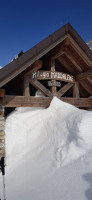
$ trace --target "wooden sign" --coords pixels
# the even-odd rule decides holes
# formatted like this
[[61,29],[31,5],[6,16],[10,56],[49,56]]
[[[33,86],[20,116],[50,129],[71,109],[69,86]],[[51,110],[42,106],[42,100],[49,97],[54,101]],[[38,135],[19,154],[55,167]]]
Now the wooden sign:
[[53,81],[49,81],[47,82],[49,87],[61,87],[61,82]]
[[45,80],[58,80],[67,82],[71,82],[74,83],[75,81],[74,77],[71,75],[61,72],[59,72],[55,71],[55,72],[50,71],[46,71],[38,70],[40,71],[33,72],[31,77],[32,79]]

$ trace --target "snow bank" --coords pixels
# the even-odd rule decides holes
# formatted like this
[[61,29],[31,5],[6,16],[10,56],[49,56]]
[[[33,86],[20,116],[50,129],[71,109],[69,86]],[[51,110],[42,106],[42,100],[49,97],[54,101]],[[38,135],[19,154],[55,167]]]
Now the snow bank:
[[[8,165],[9,159],[11,163],[14,158],[15,162],[15,167],[17,163],[16,159],[18,160],[25,155],[30,154],[31,157],[37,156],[40,153],[44,151],[44,150],[48,152],[48,148],[51,155],[50,160],[57,166],[62,166],[68,164],[72,161],[77,159],[84,155],[92,149],[92,112],[80,110],[69,104],[65,103],[54,97],[49,108],[45,109],[31,108],[17,108],[15,112],[14,112],[7,118],[6,125],[6,142],[7,162]],[[12,156],[11,154],[12,151]]]
[[[88,157],[89,157],[88,163],[92,170],[92,160],[89,155],[91,154],[92,148],[92,112],[88,111],[80,110],[69,104],[65,103],[54,97],[48,109],[42,108],[18,108],[7,118],[6,123],[5,132],[6,130],[6,164],[7,162],[6,171],[6,186],[7,200],[29,199],[36,200],[71,200],[86,199],[84,192],[86,185],[82,180],[80,176],[85,178],[87,176],[82,174],[83,172],[86,173],[83,169],[82,162],[80,168],[80,163]],[[79,164],[76,169],[76,164],[79,160]],[[72,190],[76,192],[73,195]]]

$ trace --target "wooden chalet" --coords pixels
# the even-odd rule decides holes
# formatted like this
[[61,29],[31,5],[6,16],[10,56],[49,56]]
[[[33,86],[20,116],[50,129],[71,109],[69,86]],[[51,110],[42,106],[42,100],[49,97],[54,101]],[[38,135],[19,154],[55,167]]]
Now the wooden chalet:
[[[25,53],[20,53],[17,59],[15,59],[7,65],[0,70],[0,104],[6,108],[21,107],[48,107],[53,97],[56,96],[63,101],[67,102],[76,106],[76,107],[83,108],[87,109],[92,108],[92,52],[90,49],[73,28],[69,23],[68,23],[48,37],[32,48]],[[38,97],[34,97],[37,90],[41,91],[42,96]]]
[[[14,60],[0,70],[0,157],[5,156],[4,139],[4,122],[3,124],[4,119],[3,115],[6,116],[10,111],[16,107],[48,107],[53,97],[56,96],[63,101],[71,104],[79,108],[92,109],[92,52],[85,42],[81,38],[78,34],[69,23],[68,23],[48,37],[32,48],[25,53],[21,52],[18,56],[18,58]],[[40,96],[35,96],[36,92],[41,91]]]

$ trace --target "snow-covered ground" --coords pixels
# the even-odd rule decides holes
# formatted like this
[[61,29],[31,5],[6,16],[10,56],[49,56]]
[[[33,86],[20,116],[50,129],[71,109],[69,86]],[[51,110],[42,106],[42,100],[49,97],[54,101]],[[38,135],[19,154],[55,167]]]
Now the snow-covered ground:
[[[7,118],[5,127],[6,135],[6,198],[8,200],[47,200],[92,200],[92,111],[88,111],[80,110],[71,105],[65,103],[54,97],[48,109],[40,108],[19,108],[15,111]],[[2,177],[0,177],[1,182]],[[2,184],[0,181],[0,185]]]

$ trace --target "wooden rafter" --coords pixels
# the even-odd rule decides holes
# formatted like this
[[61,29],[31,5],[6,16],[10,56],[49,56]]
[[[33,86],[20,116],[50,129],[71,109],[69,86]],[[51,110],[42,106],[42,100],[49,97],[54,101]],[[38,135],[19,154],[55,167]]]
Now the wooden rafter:
[[78,70],[80,72],[82,72],[82,70],[80,66],[79,66],[75,60],[75,57],[68,51],[66,51],[65,54],[73,64]]
[[63,57],[59,57],[58,59],[61,64],[63,64],[63,65],[68,71],[69,72],[73,74],[75,72],[74,69],[71,68],[71,67],[66,61]]
[[57,94],[58,97],[60,97],[70,89],[74,84],[72,83],[68,83],[60,89]]
[[88,77],[87,80],[88,80],[91,85],[92,83],[92,77]]
[[63,52],[62,49],[58,51],[55,55],[50,58],[52,59],[56,59],[62,55],[64,54],[64,50]]
[[29,72],[25,73],[25,76],[29,76],[34,72],[38,70],[42,67],[42,61],[40,60],[36,60],[38,61],[34,61],[36,62],[32,65],[31,66],[28,71]]
[[81,86],[83,85],[79,85],[79,89],[81,98],[89,97],[89,92],[88,94],[87,90],[84,90],[86,89]]
[[[6,107],[47,107],[49,106],[52,99],[52,97],[32,97],[16,96],[6,96],[1,99],[0,100],[0,104],[1,104]],[[61,100],[68,103],[73,105],[77,107],[86,107],[84,108],[92,107],[92,99],[88,98],[67,98],[61,97],[60,100]]]
[[87,81],[83,80],[79,82],[81,83],[79,84],[81,84],[83,88],[85,88],[86,91],[91,95],[92,95],[92,87],[89,85]]
[[77,53],[84,61],[91,69],[92,63],[91,59],[87,56],[87,55],[79,46],[75,40],[68,34],[68,37],[70,41],[70,44]]
[[77,75],[76,78],[79,82],[80,81],[86,78],[91,77],[92,77],[92,68],[89,70],[84,72]]
[[69,47],[70,41],[67,37],[66,35],[66,37],[62,42],[60,46],[59,46],[57,50],[56,48],[56,53],[53,53],[52,57],[51,55],[51,59],[56,59],[60,57],[60,56],[64,54],[67,49],[68,45]]

